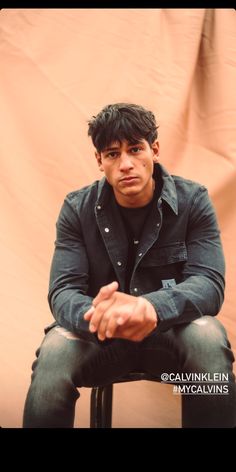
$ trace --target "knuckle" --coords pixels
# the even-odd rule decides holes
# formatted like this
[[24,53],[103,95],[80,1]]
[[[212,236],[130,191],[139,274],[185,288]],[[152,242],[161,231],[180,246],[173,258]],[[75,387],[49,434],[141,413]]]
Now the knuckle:
[[104,293],[105,295],[107,291],[106,287],[101,287],[100,291],[98,292],[103,295]]
[[134,341],[138,341],[137,342],[142,340],[142,337],[140,333],[138,332],[139,333],[134,333],[132,337]]
[[138,302],[141,307],[147,306],[146,305],[146,299],[142,297],[138,297]]

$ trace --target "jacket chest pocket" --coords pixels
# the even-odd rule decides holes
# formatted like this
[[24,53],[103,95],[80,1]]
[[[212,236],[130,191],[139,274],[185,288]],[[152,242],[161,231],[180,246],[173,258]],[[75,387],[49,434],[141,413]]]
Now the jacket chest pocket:
[[159,280],[174,279],[176,283],[180,282],[182,278],[182,272],[184,264],[187,260],[187,250],[185,242],[176,242],[161,246],[152,247],[144,257],[140,264],[140,269],[143,268],[148,271],[150,275],[155,273],[155,277],[158,277]]

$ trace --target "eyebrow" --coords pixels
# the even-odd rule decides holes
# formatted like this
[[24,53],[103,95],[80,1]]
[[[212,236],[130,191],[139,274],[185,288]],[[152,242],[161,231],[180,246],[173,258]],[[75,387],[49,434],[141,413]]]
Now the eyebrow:
[[105,148],[100,152],[105,152],[113,150],[115,150],[119,149],[119,146],[115,146],[113,147],[109,147]]
[[[130,146],[138,145],[142,144],[142,140],[135,140],[133,141],[127,141],[129,147]],[[118,150],[120,147],[121,146],[117,146],[113,145],[115,146],[108,147],[102,150],[101,152],[105,152],[114,150]]]

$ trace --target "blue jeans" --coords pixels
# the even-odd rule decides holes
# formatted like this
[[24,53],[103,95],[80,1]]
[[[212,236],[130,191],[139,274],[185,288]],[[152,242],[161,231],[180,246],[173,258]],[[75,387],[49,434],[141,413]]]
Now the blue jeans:
[[[140,371],[159,376],[164,373],[171,374],[171,378],[175,380],[174,375],[181,379],[181,386],[192,388],[194,383],[186,383],[184,375],[191,374],[207,374],[211,389],[214,373],[225,374],[224,379],[228,379],[227,386],[228,392],[224,394],[197,394],[196,389],[206,388],[206,380],[201,378],[202,382],[195,384],[195,394],[182,394],[182,427],[200,428],[219,427],[230,428],[235,426],[236,392],[234,375],[232,371],[232,365],[234,357],[224,328],[218,320],[210,316],[206,316],[187,324],[178,325],[158,335],[155,331],[141,342],[134,342],[118,339],[108,340],[101,342],[94,337],[94,342],[81,339],[76,335],[59,326],[55,327],[48,332],[36,353],[37,357],[33,364],[32,382],[27,395],[24,412],[23,427],[28,428],[72,428],[74,423],[75,403],[79,396],[78,387],[90,387],[109,383],[131,371]],[[218,385],[222,387],[220,381]]]

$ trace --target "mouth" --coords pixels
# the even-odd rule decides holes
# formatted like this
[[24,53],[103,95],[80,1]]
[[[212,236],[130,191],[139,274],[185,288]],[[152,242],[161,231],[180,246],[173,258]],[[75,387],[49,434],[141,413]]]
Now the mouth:
[[132,183],[138,180],[138,177],[134,176],[126,176],[128,177],[124,177],[121,179],[120,180],[121,183]]

